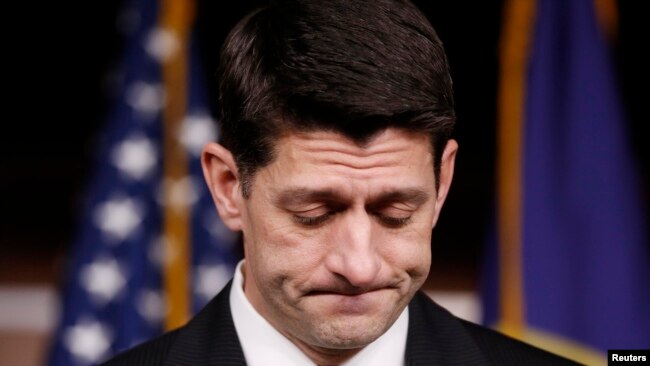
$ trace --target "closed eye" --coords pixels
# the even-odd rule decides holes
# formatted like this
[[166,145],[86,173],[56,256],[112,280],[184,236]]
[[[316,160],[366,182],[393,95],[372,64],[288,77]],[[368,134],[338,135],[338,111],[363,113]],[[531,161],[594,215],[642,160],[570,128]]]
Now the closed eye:
[[412,222],[412,216],[400,217],[394,217],[381,214],[377,214],[376,216],[379,221],[384,225],[388,227],[395,228],[400,228],[406,226]]
[[324,214],[316,216],[304,216],[297,214],[293,214],[293,218],[296,223],[306,226],[317,226],[323,223],[329,219],[329,218],[335,214],[332,210]]
[[373,210],[373,214],[382,225],[392,228],[398,228],[406,226],[412,222],[412,217],[416,209],[412,208],[408,205],[398,202],[396,202]]

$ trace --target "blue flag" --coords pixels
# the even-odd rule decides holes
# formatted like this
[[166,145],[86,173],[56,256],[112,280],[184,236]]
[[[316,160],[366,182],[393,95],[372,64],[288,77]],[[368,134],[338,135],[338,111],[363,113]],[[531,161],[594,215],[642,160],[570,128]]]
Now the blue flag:
[[[608,349],[637,349],[650,347],[650,249],[642,204],[641,181],[635,166],[610,50],[597,21],[593,0],[556,1],[538,0],[535,9],[524,69],[521,123],[521,166],[514,169],[520,190],[519,204],[521,223],[514,260],[521,276],[519,288],[500,288],[501,298],[497,289],[507,283],[494,271],[488,275],[491,290],[486,295],[486,324],[495,324],[510,316],[502,312],[504,294],[517,293],[520,298],[522,329],[517,336],[586,363],[595,358],[583,357],[586,353],[606,355]],[[497,261],[510,258],[502,253],[493,256],[487,266],[493,269],[511,264]],[[501,215],[499,220],[508,220],[507,215]],[[499,241],[508,235],[500,232]]]
[[[122,76],[114,106],[103,131],[75,242],[69,257],[69,267],[64,280],[59,324],[54,335],[49,361],[50,365],[92,365],[163,332],[169,311],[165,291],[165,262],[168,258],[164,225],[165,210],[178,201],[189,207],[190,254],[187,277],[189,281],[187,299],[194,313],[220,290],[231,277],[237,257],[235,234],[227,230],[220,221],[202,177],[199,157],[203,143],[217,140],[216,124],[210,117],[205,90],[205,76],[201,69],[195,42],[184,48],[172,33],[159,25],[161,2],[154,0],[133,0],[122,17],[122,25],[128,33],[126,52],[122,66]],[[183,121],[177,137],[188,159],[187,174],[182,180],[170,181],[164,175],[164,112],[169,103],[162,76],[162,63],[169,54],[180,50],[189,50],[188,60],[186,117]]]

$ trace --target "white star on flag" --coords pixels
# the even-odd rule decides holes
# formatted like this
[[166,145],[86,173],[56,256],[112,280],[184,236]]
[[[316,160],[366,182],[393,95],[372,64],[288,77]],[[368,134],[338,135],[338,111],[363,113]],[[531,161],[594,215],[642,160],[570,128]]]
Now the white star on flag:
[[220,264],[215,265],[213,264],[204,264],[196,266],[194,273],[194,287],[195,293],[201,296],[206,300],[210,299],[216,295],[227,283],[231,277],[231,271],[227,266]]
[[92,297],[96,301],[103,304],[112,301],[127,283],[126,277],[123,269],[115,259],[109,258],[103,258],[90,263],[83,267],[80,271],[80,281],[82,286]]
[[179,50],[180,42],[177,35],[172,31],[159,27],[154,29],[148,34],[145,46],[144,46],[148,54],[158,61],[162,63],[170,58],[175,53]]
[[96,207],[94,214],[94,221],[98,228],[112,238],[121,241],[127,239],[141,223],[144,215],[142,206],[137,200],[129,198],[114,198]]
[[203,147],[206,143],[218,140],[217,139],[217,135],[216,122],[206,113],[197,113],[186,117],[183,122],[180,134],[180,141],[191,154],[196,157],[200,156]]
[[167,240],[163,234],[151,240],[148,246],[147,255],[148,260],[158,268],[162,267],[165,264],[170,260],[169,256],[167,255],[168,239]]
[[165,95],[164,88],[159,84],[151,84],[143,82],[136,82],[131,86],[127,92],[126,101],[133,109],[139,112],[144,116],[153,117],[161,110],[165,103]]
[[149,175],[158,162],[158,156],[155,144],[150,139],[143,137],[133,136],[116,145],[113,149],[111,155],[111,161],[122,173],[131,178],[137,180],[141,180]]
[[161,292],[150,289],[146,289],[139,292],[136,302],[136,307],[139,314],[151,324],[158,324],[163,320],[166,314],[166,307],[164,298]]
[[186,176],[176,180],[167,178],[163,182],[163,186],[164,190],[160,191],[157,197],[158,203],[164,206],[168,206],[174,208],[183,208],[195,204],[200,197],[197,193],[202,189],[201,185],[197,181],[197,180],[190,176]]
[[69,327],[64,331],[63,338],[63,342],[71,354],[80,362],[84,364],[94,364],[101,360],[109,352],[112,335],[108,326],[96,321],[90,321],[86,320],[77,323],[76,325]]

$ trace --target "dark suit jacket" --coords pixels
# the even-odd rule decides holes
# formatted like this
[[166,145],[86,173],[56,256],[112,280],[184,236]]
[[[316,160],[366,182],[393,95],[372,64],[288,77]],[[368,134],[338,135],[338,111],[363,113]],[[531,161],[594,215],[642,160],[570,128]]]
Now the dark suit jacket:
[[[575,363],[513,339],[491,330],[455,317],[432,301],[424,294],[418,292],[409,305],[409,325],[405,357],[406,365],[571,365]],[[170,366],[175,365],[246,365],[245,359],[232,319],[229,303],[230,283],[214,299],[185,326],[136,347],[116,357],[105,364],[110,366],[129,365],[147,366],[160,365]]]

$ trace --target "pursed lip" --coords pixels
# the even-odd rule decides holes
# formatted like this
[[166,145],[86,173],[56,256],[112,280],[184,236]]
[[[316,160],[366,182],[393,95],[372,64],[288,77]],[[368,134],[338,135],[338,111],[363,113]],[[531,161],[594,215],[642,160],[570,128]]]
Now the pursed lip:
[[343,298],[361,298],[376,294],[383,291],[392,290],[397,290],[397,287],[391,286],[379,286],[381,287],[363,288],[348,288],[326,289],[313,290],[306,293],[307,297],[323,296],[327,295],[331,296],[335,296]]
[[323,306],[334,314],[344,315],[343,314],[356,316],[374,313],[386,303],[387,299],[385,292],[389,288],[383,287],[370,290],[356,291],[351,289],[342,291],[321,290],[311,291],[305,298],[315,302]]
[[365,290],[318,290],[310,291],[307,296],[330,295],[334,295],[351,297],[355,297],[361,295],[378,291],[384,288],[377,288],[379,289]]
[[355,297],[361,295],[377,292],[385,290],[399,290],[399,283],[391,284],[393,283],[385,283],[383,284],[379,284],[372,286],[359,287],[347,286],[317,287],[309,291],[304,295],[308,296],[329,295],[335,295],[351,297]]

